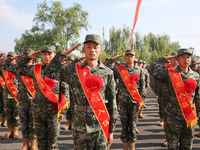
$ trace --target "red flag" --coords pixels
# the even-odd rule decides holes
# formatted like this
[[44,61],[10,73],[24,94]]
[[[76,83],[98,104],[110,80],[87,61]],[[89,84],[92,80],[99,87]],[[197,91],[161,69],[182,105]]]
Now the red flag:
[[142,0],[138,0],[135,14],[134,22],[132,32],[131,38],[130,49],[131,49],[133,38],[134,29],[137,21],[139,10],[140,5]]

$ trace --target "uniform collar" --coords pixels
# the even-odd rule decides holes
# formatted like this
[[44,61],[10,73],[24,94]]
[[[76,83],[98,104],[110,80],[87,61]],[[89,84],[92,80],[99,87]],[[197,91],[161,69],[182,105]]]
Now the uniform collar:
[[[98,66],[96,67],[100,68],[105,69],[105,68],[104,64],[100,61],[98,61]],[[80,65],[82,66],[86,66],[90,68],[91,68],[88,64],[86,60]]]

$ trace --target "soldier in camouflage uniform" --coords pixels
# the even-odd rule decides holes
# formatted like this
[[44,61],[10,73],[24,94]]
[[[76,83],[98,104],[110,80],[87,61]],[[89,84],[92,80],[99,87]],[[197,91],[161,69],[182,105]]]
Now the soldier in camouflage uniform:
[[[193,60],[195,61],[190,65],[190,68],[199,74],[200,74],[200,67],[198,66],[200,63],[200,61],[195,60],[197,61]],[[198,137],[200,137],[200,115],[198,121],[199,130]],[[198,114],[199,112],[198,111],[200,110],[197,110]],[[197,106],[199,105],[197,104],[196,104]]]
[[[19,115],[18,106],[17,102],[11,93],[8,88],[7,84],[6,82],[3,98],[4,96],[5,111],[7,119],[8,132],[2,136],[0,137],[3,139],[9,138],[13,133],[13,139],[18,139],[19,137],[18,131],[18,127],[20,122],[19,121]],[[15,88],[18,89],[18,82],[15,76],[10,71],[8,74],[10,78],[10,81],[15,83],[14,84]],[[1,68],[2,69],[6,70],[7,68],[6,63],[7,59],[3,60]],[[8,57],[14,57],[16,54],[13,52],[9,52],[7,56]],[[15,64],[16,62],[14,59],[11,63],[11,64]],[[5,76],[3,76],[3,77],[5,81]]]
[[[23,138],[23,145],[21,149],[22,150],[28,150],[29,146],[29,140],[31,143],[30,147],[31,149],[32,150],[37,150],[36,141],[35,129],[34,127],[32,109],[32,102],[33,98],[31,94],[28,90],[23,80],[21,75],[18,74],[18,70],[16,70],[16,64],[10,64],[11,61],[15,59],[17,59],[22,56],[20,55],[18,55],[18,56],[10,58],[8,58],[6,63],[5,66],[6,66],[6,70],[16,75],[16,78],[18,82],[18,88],[19,86],[17,97],[18,101],[19,113],[21,126],[21,130]],[[27,55],[35,51],[31,49],[27,49],[24,53],[23,55]],[[32,60],[30,60],[27,65],[32,65]],[[34,86],[33,84],[32,86]]]
[[[73,116],[73,128],[74,150],[104,150],[108,149],[107,140],[97,119],[89,103],[83,90],[76,70],[76,66],[73,64],[69,66],[64,66],[61,71],[61,80],[67,82],[72,90],[73,97],[74,103],[75,108],[71,106],[71,112],[75,112]],[[117,119],[117,109],[115,95],[115,84],[113,72],[107,67],[102,64],[101,61],[98,61],[98,56],[102,53],[101,44],[101,40],[100,36],[93,34],[86,35],[83,50],[84,54],[85,52],[86,60],[80,66],[86,66],[90,71],[92,75],[97,75],[101,77],[103,82],[103,88],[101,88],[100,92],[102,99],[106,106],[110,117],[109,128],[109,137],[108,141],[110,146],[113,140],[113,135],[115,123]]]
[[[17,67],[16,67],[19,72],[20,75],[28,76],[32,78],[35,86],[36,91],[35,94],[33,101],[33,112],[35,128],[35,132],[37,137],[38,145],[38,149],[41,150],[58,150],[57,139],[59,129],[58,110],[58,103],[56,103],[47,98],[41,89],[39,84],[37,81],[34,70],[34,65],[26,66],[27,63],[32,59],[36,58],[39,54],[42,51],[37,51],[29,55],[24,56],[19,59],[17,63]],[[42,79],[49,82],[45,82],[48,87],[50,88],[57,98],[59,101],[59,95],[62,87],[63,91],[65,91],[64,86],[60,85],[60,81],[59,79],[60,75],[60,71],[59,71],[62,65],[61,63],[64,58],[63,51],[62,53],[55,53],[55,46],[49,45],[47,45],[43,47],[42,54],[42,59],[44,63],[41,68],[41,75]],[[73,49],[74,49],[79,45],[77,45],[73,47],[68,49],[69,50],[64,51],[65,53],[66,54]]]
[[[164,124],[164,129],[166,134],[168,145],[168,149],[171,150],[184,149],[191,150],[192,148],[193,139],[194,135],[194,125],[193,127],[189,126],[187,128],[187,122],[186,122],[181,109],[170,77],[168,69],[164,66],[160,65],[166,60],[168,60],[171,58],[176,57],[176,56],[167,56],[159,59],[152,64],[147,68],[149,72],[149,73],[162,82],[166,82],[168,85],[169,98],[166,104],[166,111],[165,112],[167,116],[166,120]],[[189,67],[191,61],[191,57],[192,53],[187,49],[181,49],[177,51],[177,58],[178,65],[175,69],[175,71],[180,73],[183,82],[187,79],[193,79],[195,80],[197,84],[197,88],[196,89],[192,94],[192,99],[189,99],[192,108],[194,108],[193,100],[197,105],[197,110],[199,110],[199,76],[196,72],[192,71]],[[180,142],[180,147],[178,147],[178,142]],[[199,114],[196,115],[199,116]]]
[[[144,117],[142,113],[143,109],[143,107],[147,107],[145,105],[145,101],[144,101],[146,94],[146,88],[145,90],[141,96],[142,98],[144,103],[139,111],[138,117],[143,119]],[[145,74],[143,67],[142,69],[143,64],[143,60],[139,60],[138,59],[137,64],[142,70],[142,71],[145,79],[145,75],[144,72]]]
[[[4,101],[3,94],[4,88],[1,84],[0,86],[0,116],[1,114],[0,126],[7,127],[7,119],[5,115],[4,106]],[[6,57],[8,55],[4,53],[1,53],[0,55],[0,59],[2,59]]]
[[[119,80],[118,84],[119,90],[119,94],[118,99],[120,107],[120,118],[122,126],[121,139],[123,143],[123,149],[125,150],[129,149],[128,148],[130,144],[130,149],[133,150],[135,149],[136,135],[136,126],[138,119],[138,110],[139,106],[138,102],[134,100],[128,91],[123,81],[117,68],[113,68],[115,76],[115,78]],[[135,56],[135,52],[132,50],[128,50],[125,52],[125,56],[126,64],[125,66],[130,76],[132,74],[136,74],[139,76],[139,80],[136,85],[136,87],[139,91],[140,95],[143,95],[145,91],[145,77],[144,77],[142,69],[139,66],[135,65],[134,64]],[[115,60],[124,55],[118,55],[114,57],[106,64],[109,66],[113,63],[111,62]]]
[[144,60],[142,64],[144,64],[142,66],[145,78],[145,90],[146,88],[145,93],[143,98],[144,104],[144,108],[146,108],[146,104],[145,106],[146,102],[146,99],[145,101],[147,90],[149,87],[150,79],[148,71],[146,68],[146,63]]

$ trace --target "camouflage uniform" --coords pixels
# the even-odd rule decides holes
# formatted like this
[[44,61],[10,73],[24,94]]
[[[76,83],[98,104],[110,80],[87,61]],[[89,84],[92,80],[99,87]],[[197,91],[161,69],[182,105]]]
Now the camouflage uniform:
[[[167,116],[164,126],[164,129],[166,134],[168,145],[168,149],[188,149],[192,149],[192,146],[194,134],[194,127],[187,127],[187,125],[183,115],[173,87],[172,82],[170,78],[169,73],[165,66],[162,67],[161,65],[165,60],[164,58],[160,58],[148,67],[148,71],[156,78],[162,82],[164,82],[168,83],[168,86],[169,98],[166,105],[166,109],[165,114],[166,112]],[[193,91],[193,98],[195,102],[199,104],[199,75],[193,71],[189,68],[189,71],[186,73],[182,72],[178,65],[178,67],[176,67],[175,71],[180,72],[183,82],[187,79],[191,78],[197,81],[197,87],[195,91],[194,93]],[[178,54],[182,54],[180,53],[185,50],[182,50],[182,49],[178,51]],[[194,105],[192,101],[190,101],[190,102],[193,109]],[[178,142],[180,142],[180,147],[178,148]]]
[[[17,96],[19,107],[19,113],[21,126],[21,130],[23,138],[30,139],[36,139],[35,131],[34,131],[35,129],[33,121],[32,106],[32,100],[33,100],[32,96],[25,85],[21,75],[18,74],[18,70],[16,70],[16,64],[11,64],[9,63],[13,60],[9,58],[7,60],[6,66],[7,70],[16,75],[16,79],[18,80],[18,87],[19,87]],[[19,58],[18,62],[20,60]],[[33,51],[32,49],[31,51]]]
[[[41,150],[57,150],[58,148],[57,141],[57,137],[59,130],[59,124],[57,116],[58,116],[58,108],[57,103],[54,103],[47,98],[46,97],[41,90],[36,79],[34,72],[34,65],[26,66],[26,65],[31,59],[31,58],[27,56],[22,56],[24,57],[21,57],[17,64],[17,70],[19,70],[19,74],[21,75],[28,76],[32,78],[36,89],[35,96],[33,100],[33,112],[35,127],[35,132],[37,137],[38,145],[38,149]],[[56,55],[48,65],[43,64],[41,68],[41,75],[43,79],[46,78],[50,78],[54,80],[56,84],[54,88],[52,90],[59,100],[60,86],[60,80],[59,82],[60,73],[61,61],[63,60],[64,56],[63,56],[59,53],[56,54]],[[53,46],[46,46],[42,49],[45,50],[50,50],[55,51],[55,47]]]
[[[136,141],[136,126],[138,119],[138,108],[139,106],[137,101],[133,100],[126,87],[121,77],[117,68],[115,67],[113,68],[112,68],[114,72],[115,78],[119,80],[118,85],[119,88],[118,99],[120,107],[120,118],[122,126],[121,138],[122,142],[135,143]],[[142,69],[138,66],[134,66],[134,68],[128,68],[126,64],[125,66],[126,68],[129,74],[129,75],[134,74],[138,74],[139,78],[139,80],[136,85],[136,87],[141,95],[144,94],[145,90],[145,78],[143,74]],[[113,60],[111,60],[106,64],[109,66],[111,65]]]
[[[0,85],[0,112],[1,118],[5,118],[6,116],[5,117],[4,104],[4,100],[3,96],[4,88],[3,89],[2,85]],[[6,57],[7,56],[4,52],[3,54],[2,52],[1,57]],[[2,62],[0,62],[1,67],[2,66]],[[1,73],[0,74],[2,75],[2,70],[0,70]],[[3,119],[2,122],[3,124]],[[2,77],[3,77],[4,76],[2,76]]]
[[145,90],[146,88],[143,98],[144,103],[146,103],[145,97],[146,98],[147,89],[149,88],[149,84],[150,80],[149,74],[146,68],[144,68],[143,71],[145,78]]
[[[73,126],[74,148],[75,150],[88,149],[95,149],[102,150],[107,149],[107,142],[102,130],[97,119],[90,106],[82,88],[76,70],[74,63],[69,66],[64,66],[61,71],[61,80],[64,81],[69,84],[69,85],[72,90],[72,99],[70,97],[71,103],[70,101],[71,112],[75,112],[73,116]],[[109,113],[110,117],[110,125],[109,132],[113,134],[116,118],[117,120],[117,111],[115,95],[115,83],[113,73],[110,69],[105,66],[99,61],[99,66],[95,68],[91,68],[85,60],[81,65],[81,66],[85,66],[90,70],[91,74],[95,74],[101,77],[103,80],[104,87],[101,89],[100,93]],[[72,100],[73,100],[75,104],[71,105]]]
[[[5,84],[5,88],[3,93],[4,101],[4,109],[7,119],[7,126],[10,127],[18,127],[20,123],[19,116],[18,106],[17,102],[12,95],[9,90],[7,86],[7,84]],[[2,69],[6,70],[9,70],[7,65],[6,64],[6,63],[8,59],[7,59],[3,61],[2,62],[1,71]],[[14,86],[15,86],[17,90],[18,88],[18,82],[16,76],[13,80],[14,82]],[[11,52],[9,52],[8,55],[13,55],[13,56],[15,55]],[[5,77],[2,75],[4,79],[5,82]]]

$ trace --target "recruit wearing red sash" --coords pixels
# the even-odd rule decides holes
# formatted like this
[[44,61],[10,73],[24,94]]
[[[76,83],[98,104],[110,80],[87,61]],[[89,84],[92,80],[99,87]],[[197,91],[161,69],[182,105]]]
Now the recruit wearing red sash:
[[14,85],[14,78],[17,77],[13,74],[3,69],[2,70],[4,76],[5,82],[8,88],[8,89],[16,101],[18,102],[17,96],[18,92],[18,91]]
[[52,85],[50,84],[55,84],[55,80],[54,82],[53,79],[48,78],[48,81],[52,81],[48,83],[51,83],[49,84],[48,85],[45,79],[46,79],[45,77],[44,81],[41,75],[41,70],[42,64],[38,64],[34,65],[34,72],[36,80],[42,92],[45,96],[47,98],[54,103],[57,103],[58,105],[58,112],[62,111],[63,110],[67,107],[68,107],[67,102],[67,101],[62,93],[61,92],[59,96],[60,98],[60,102],[52,90],[54,86],[52,87],[51,87]]
[[5,88],[5,82],[2,76],[0,76],[0,83],[3,89]]
[[35,89],[33,81],[33,79],[27,76],[22,76],[22,79],[27,89],[34,99],[35,93]]
[[[135,86],[135,82],[132,81],[128,72],[125,66],[123,65],[117,67],[121,77],[126,87],[133,99],[134,100],[138,102],[140,106],[142,103],[143,105],[143,101],[138,91]],[[137,74],[132,74],[135,75]]]
[[[190,102],[190,99],[192,99],[192,92],[187,93],[186,88],[187,88],[185,84],[184,84],[180,73],[175,71],[175,68],[171,69],[168,69],[175,93],[182,111],[182,113],[187,123],[187,127],[192,127],[192,126],[197,124],[196,113],[196,108],[192,109]],[[195,83],[197,82],[194,79]]]
[[[77,63],[76,65],[76,69],[79,80],[82,86],[82,88],[92,109],[101,127],[108,142],[109,138],[109,129],[110,119],[109,114],[101,96],[99,92],[100,91],[92,92],[89,87],[88,89],[87,83],[88,85],[87,80],[91,75],[90,71],[89,70],[86,66],[81,66],[81,63]],[[99,75],[98,77],[100,78]],[[102,78],[101,81],[102,83]]]

